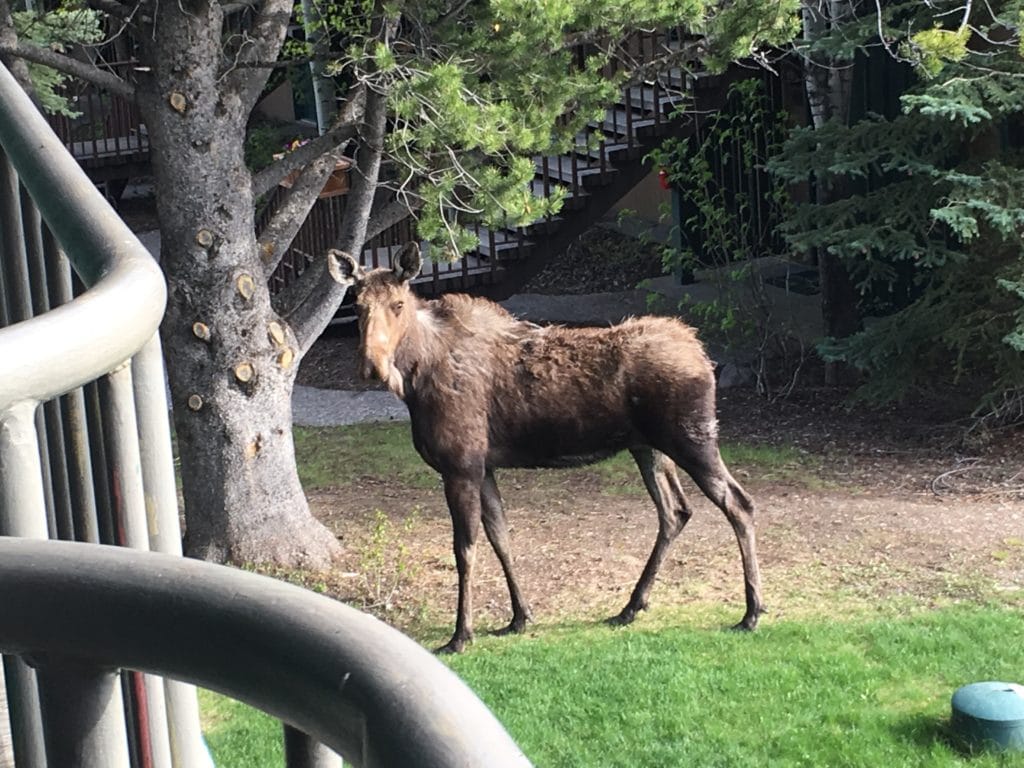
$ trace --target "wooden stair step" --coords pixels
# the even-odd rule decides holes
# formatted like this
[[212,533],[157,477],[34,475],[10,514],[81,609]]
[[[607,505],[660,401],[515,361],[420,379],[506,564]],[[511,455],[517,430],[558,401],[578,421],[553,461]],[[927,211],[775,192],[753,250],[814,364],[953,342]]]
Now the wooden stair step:
[[627,131],[631,131],[636,136],[653,134],[657,126],[656,120],[636,114],[632,109],[628,111],[622,107],[616,107],[607,110],[603,122],[594,121],[590,125],[604,132],[616,135],[626,135]]
[[560,187],[566,190],[565,201],[562,209],[576,210],[586,205],[586,198],[590,195],[585,189],[579,188],[575,193],[571,188],[567,188],[565,184],[549,178],[546,184],[544,179],[536,178],[531,181],[531,190],[535,197],[542,198],[546,197],[546,189],[553,187]]
[[628,156],[641,150],[635,137],[629,137],[623,133],[611,135],[603,134],[603,141],[596,141],[593,133],[584,132],[576,135],[575,140],[575,150],[578,155],[586,156],[599,163],[602,150],[607,162],[620,155]]
[[613,164],[616,158],[635,156],[643,153],[645,149],[636,141],[630,142],[622,140],[626,137],[622,137],[618,141],[606,141],[602,146],[598,144],[589,149],[582,141],[577,146],[577,150],[580,154],[584,154],[596,161],[600,161],[602,151],[606,160],[606,164]]
[[492,246],[491,230],[483,226],[472,229],[480,241],[476,251],[482,257],[489,259],[496,256],[501,261],[513,260],[519,258],[525,258],[527,250],[533,246],[532,242],[521,236],[515,230],[503,228],[493,230],[493,251]]
[[[607,184],[612,182],[616,170],[608,164],[602,169],[598,159],[579,155],[575,155],[575,169],[573,156],[567,155],[549,157],[534,157],[537,173],[570,185],[586,186]],[[545,171],[545,159],[548,165]]]
[[662,87],[645,84],[641,86],[634,86],[628,89],[627,95],[630,106],[636,110],[640,110],[646,115],[652,116],[656,112],[660,113],[664,118],[671,114],[676,108],[684,105],[688,100],[680,96],[667,93]]

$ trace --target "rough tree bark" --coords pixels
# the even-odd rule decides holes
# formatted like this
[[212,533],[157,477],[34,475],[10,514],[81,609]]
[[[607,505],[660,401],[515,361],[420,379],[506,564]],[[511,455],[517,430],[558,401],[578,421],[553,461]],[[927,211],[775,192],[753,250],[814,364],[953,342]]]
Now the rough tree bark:
[[[312,516],[296,472],[292,434],[291,396],[300,355],[292,329],[273,311],[255,234],[252,180],[243,158],[244,128],[266,76],[250,70],[224,70],[221,5],[201,3],[162,3],[156,6],[154,24],[159,33],[142,44],[144,62],[150,69],[137,87],[140,106],[149,132],[162,246],[161,258],[170,289],[162,336],[167,356],[176,430],[180,447],[187,530],[186,547],[190,555],[216,561],[284,563],[317,567],[327,565],[340,549],[335,537]],[[252,31],[256,48],[276,56],[292,4],[271,0],[262,4]],[[301,222],[315,194],[297,215]]]
[[[310,210],[343,148],[351,144],[355,163],[339,247],[356,253],[366,238],[396,219],[395,204],[385,205],[372,222],[385,128],[386,93],[357,81],[322,136],[253,176],[243,161],[246,124],[281,50],[293,9],[291,0],[267,0],[231,6],[204,0],[183,0],[174,3],[144,4],[129,15],[140,61],[133,84],[53,50],[19,43],[9,24],[1,31],[0,53],[18,63],[29,59],[87,79],[138,104],[149,133],[161,240],[161,261],[168,283],[168,307],[161,331],[168,369],[182,469],[188,554],[208,560],[327,567],[341,549],[334,536],[312,516],[298,478],[292,436],[291,398],[298,364],[337,310],[345,292],[317,261],[286,295],[271,302],[267,281]],[[301,172],[257,241],[254,201],[294,170]],[[241,34],[224,34],[227,13],[246,13]],[[384,36],[391,34],[397,21],[380,18],[376,29]]]

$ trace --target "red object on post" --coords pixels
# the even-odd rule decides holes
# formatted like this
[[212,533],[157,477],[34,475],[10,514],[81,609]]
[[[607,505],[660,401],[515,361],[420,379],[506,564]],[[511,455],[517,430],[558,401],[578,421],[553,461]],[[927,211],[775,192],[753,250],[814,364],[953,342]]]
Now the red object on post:
[[669,178],[668,171],[664,167],[659,170],[658,175],[659,182],[660,186],[663,190],[668,190],[672,187]]

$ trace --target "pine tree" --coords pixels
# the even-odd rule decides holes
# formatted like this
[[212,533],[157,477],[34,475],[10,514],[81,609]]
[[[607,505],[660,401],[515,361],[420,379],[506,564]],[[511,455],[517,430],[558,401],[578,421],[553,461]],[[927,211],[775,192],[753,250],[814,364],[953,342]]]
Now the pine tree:
[[832,338],[821,348],[827,359],[847,361],[869,375],[861,394],[880,401],[956,383],[974,396],[979,415],[1020,418],[1024,401],[1024,260],[1020,239],[1024,222],[1024,169],[1019,132],[1024,101],[1024,63],[1021,59],[1021,3],[888,5],[870,35],[862,20],[845,31],[847,44],[860,38],[869,56],[889,56],[914,66],[917,81],[901,98],[901,112],[892,116],[869,115],[847,126],[836,120],[816,129],[796,129],[781,155],[768,165],[773,173],[786,180],[842,185],[848,193],[826,204],[799,206],[784,228],[795,250],[820,249],[842,260],[853,278],[862,311],[876,317],[863,332],[844,338]]

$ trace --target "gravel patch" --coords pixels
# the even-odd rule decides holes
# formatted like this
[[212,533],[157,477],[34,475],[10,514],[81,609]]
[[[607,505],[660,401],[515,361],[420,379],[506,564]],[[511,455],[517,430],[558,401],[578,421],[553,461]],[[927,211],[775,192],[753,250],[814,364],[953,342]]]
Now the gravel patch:
[[315,427],[344,425],[367,422],[408,420],[408,411],[404,403],[388,391],[352,391],[320,389],[307,386],[295,385],[292,403],[294,425]]

